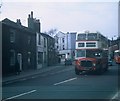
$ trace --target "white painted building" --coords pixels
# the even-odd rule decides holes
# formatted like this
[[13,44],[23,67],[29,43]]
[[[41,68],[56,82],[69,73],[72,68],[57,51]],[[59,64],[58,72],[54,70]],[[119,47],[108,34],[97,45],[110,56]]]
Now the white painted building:
[[55,48],[58,50],[60,58],[61,58],[61,61],[64,61],[66,59],[64,58],[69,58],[74,59],[75,46],[76,38],[76,32],[70,32],[72,33],[66,32],[68,33],[64,33],[60,31],[54,36],[56,42],[55,43]]
[[45,37],[40,33],[36,33],[36,39],[37,43],[36,41],[37,47],[36,46],[37,50],[37,69],[43,68],[42,67],[47,65],[47,57],[46,59],[47,55],[47,38]]

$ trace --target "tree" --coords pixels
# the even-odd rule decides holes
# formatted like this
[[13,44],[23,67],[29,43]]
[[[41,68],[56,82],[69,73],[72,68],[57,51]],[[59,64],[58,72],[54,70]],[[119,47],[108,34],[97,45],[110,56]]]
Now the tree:
[[51,29],[47,32],[44,32],[47,34],[53,37],[55,34],[56,36],[57,30],[58,29]]
[[1,13],[2,3],[0,3],[0,15]]

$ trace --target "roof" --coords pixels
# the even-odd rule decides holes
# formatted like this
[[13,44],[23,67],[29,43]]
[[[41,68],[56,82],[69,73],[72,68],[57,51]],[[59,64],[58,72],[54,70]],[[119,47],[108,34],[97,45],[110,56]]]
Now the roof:
[[39,33],[42,35],[46,37],[54,39],[54,38],[49,35],[44,33]]
[[11,26],[17,29],[21,29],[29,32],[35,33],[36,32],[31,29],[22,25],[15,23],[17,22],[12,21],[7,18],[6,17],[3,21],[2,19],[2,23],[7,25],[10,26]]

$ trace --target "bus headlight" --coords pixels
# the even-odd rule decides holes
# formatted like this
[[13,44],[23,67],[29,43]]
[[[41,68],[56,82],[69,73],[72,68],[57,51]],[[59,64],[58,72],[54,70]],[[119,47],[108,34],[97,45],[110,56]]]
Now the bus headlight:
[[96,66],[95,62],[94,64],[93,62],[93,66]]

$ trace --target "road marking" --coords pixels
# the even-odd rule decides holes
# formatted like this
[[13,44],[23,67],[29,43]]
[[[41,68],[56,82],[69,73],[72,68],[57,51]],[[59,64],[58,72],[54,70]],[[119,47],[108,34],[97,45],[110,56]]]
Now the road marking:
[[4,84],[10,84],[14,82],[9,81],[11,82],[7,82]]
[[53,84],[56,85],[57,85],[67,82],[77,79],[77,77],[76,77],[74,78],[73,78],[60,82]]
[[35,76],[30,78],[34,79],[32,78],[37,78],[37,76]]
[[31,77],[32,79],[35,78],[40,77],[38,76],[40,75]]
[[25,95],[38,91],[36,90],[31,90],[33,91],[26,92],[12,97],[7,98],[1,101],[6,101],[12,99]]
[[118,92],[112,97],[112,101],[113,100],[118,98],[118,93],[120,92]]
[[24,79],[20,79],[20,81],[24,81],[28,79],[26,78],[22,78]]

